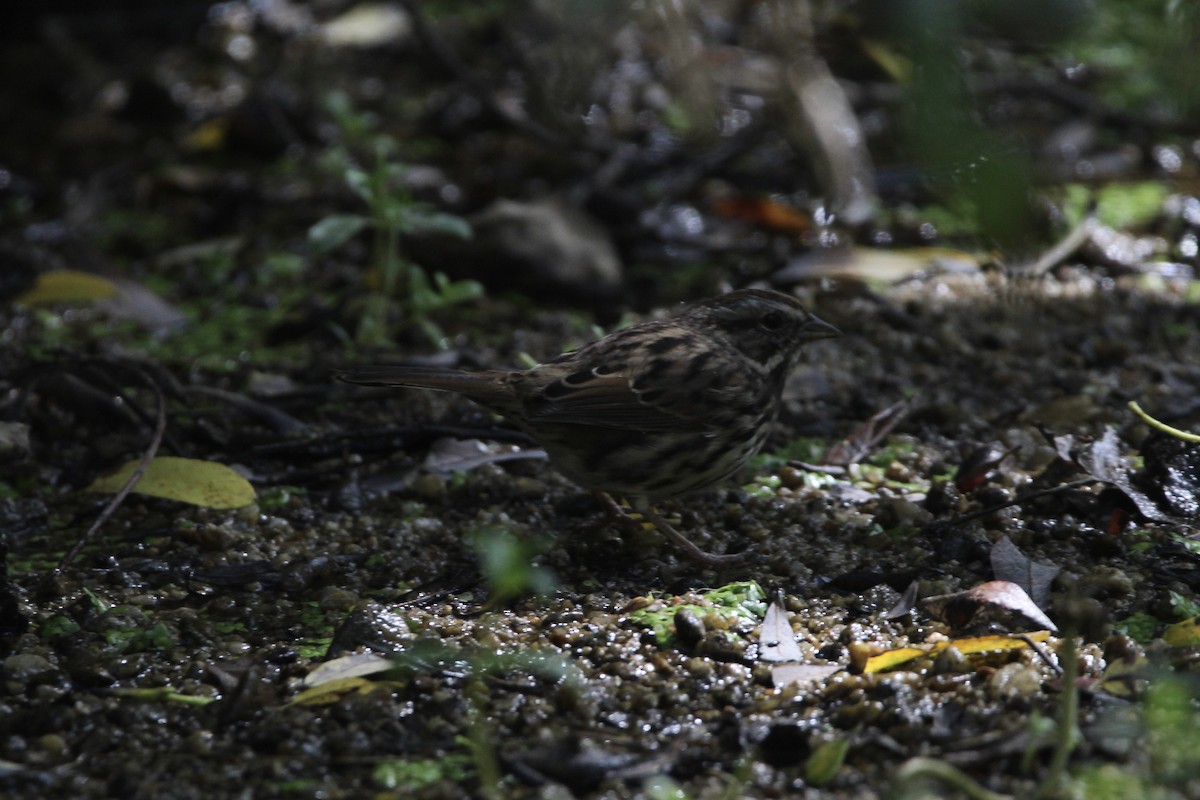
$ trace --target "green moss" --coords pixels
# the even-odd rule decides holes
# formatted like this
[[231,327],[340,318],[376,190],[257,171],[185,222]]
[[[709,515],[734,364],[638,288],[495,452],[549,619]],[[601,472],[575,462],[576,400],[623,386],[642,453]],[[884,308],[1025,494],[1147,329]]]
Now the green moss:
[[1133,639],[1137,642],[1144,645],[1148,644],[1154,640],[1156,631],[1163,624],[1160,620],[1146,613],[1139,612],[1115,622],[1114,626],[1117,631]]
[[743,619],[754,622],[760,621],[766,613],[766,594],[756,581],[742,581],[728,584],[718,588],[697,593],[702,600],[697,603],[672,602],[667,598],[660,598],[648,605],[629,614],[629,622],[651,628],[660,647],[667,645],[674,634],[674,620],[676,613],[682,610],[689,610],[701,616],[714,612],[731,619]]
[[376,782],[386,789],[402,792],[412,792],[421,790],[444,781],[458,783],[464,781],[472,771],[473,759],[467,754],[450,754],[439,758],[426,758],[404,759],[385,761],[376,767],[373,774]]

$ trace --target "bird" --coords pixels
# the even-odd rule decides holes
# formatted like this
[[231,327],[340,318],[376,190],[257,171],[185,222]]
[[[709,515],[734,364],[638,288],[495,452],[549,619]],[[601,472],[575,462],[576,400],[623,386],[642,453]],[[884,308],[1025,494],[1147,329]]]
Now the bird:
[[805,344],[841,335],[838,329],[807,311],[796,298],[778,291],[752,288],[729,292],[691,305],[673,317],[634,324],[525,370],[480,369],[476,370],[400,365],[366,366],[341,370],[336,377],[351,384],[429,389],[457,393],[511,420],[545,450],[552,465],[572,482],[596,492],[612,511],[620,508],[612,498],[618,495],[696,562],[713,565],[739,560],[746,554],[714,554],[701,549],[654,510],[655,504],[716,486],[730,478],[760,451],[777,416],[786,379],[798,363]]

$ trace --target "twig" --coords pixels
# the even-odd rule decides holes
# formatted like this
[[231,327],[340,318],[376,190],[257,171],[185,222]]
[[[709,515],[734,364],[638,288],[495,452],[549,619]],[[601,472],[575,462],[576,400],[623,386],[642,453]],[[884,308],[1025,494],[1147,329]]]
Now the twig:
[[53,582],[66,569],[92,537],[106,521],[110,519],[139,481],[160,448],[166,428],[166,404],[165,397],[159,384],[138,366],[130,365],[129,368],[142,379],[144,383],[154,391],[156,400],[156,418],[153,436],[136,469],[124,485],[102,511],[93,523],[74,545],[63,557],[55,568],[45,576],[39,584],[38,592],[48,591]]
[[1010,268],[1012,272],[1028,275],[1039,276],[1044,274],[1074,253],[1092,234],[1099,226],[1094,209],[1063,238],[1043,254],[1032,264]]
[[1028,634],[1019,634],[1018,637],[1028,645],[1041,659],[1047,666],[1061,676],[1064,672],[1064,668],[1053,659],[1049,655],[1039,642],[1034,641]]
[[245,395],[213,387],[203,386],[193,386],[183,389],[185,393],[219,400],[268,425],[277,432],[293,436],[304,431],[309,427],[302,421],[272,406]]
[[954,527],[1014,505],[1019,505],[1039,497],[1057,493],[1092,483],[1097,481],[1097,478],[1089,477],[1045,489],[1018,495],[1014,499],[967,514],[959,516],[939,524],[949,527]]

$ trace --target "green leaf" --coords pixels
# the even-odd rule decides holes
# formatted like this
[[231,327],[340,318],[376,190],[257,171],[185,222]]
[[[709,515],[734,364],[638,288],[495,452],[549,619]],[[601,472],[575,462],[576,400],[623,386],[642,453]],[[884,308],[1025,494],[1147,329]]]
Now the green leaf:
[[311,226],[308,232],[309,243],[321,254],[328,253],[343,245],[369,225],[369,219],[360,215],[352,214],[328,216]]
[[823,787],[832,781],[842,766],[850,746],[850,739],[842,738],[825,742],[819,745],[806,762],[805,769],[805,778],[807,783],[814,787]]
[[351,167],[346,170],[344,177],[347,184],[354,192],[370,206],[373,206],[375,199],[375,193],[370,176],[364,171],[357,167]]
[[484,296],[484,287],[478,282],[473,280],[451,281],[444,273],[438,272],[434,274],[434,280],[437,290],[444,305],[449,305],[472,301]]
[[502,527],[490,526],[471,531],[471,542],[481,562],[481,570],[489,587],[489,595],[492,603],[500,603],[527,594],[548,595],[553,592],[555,585],[554,575],[547,569],[531,563],[542,544],[520,539]]
[[469,223],[462,217],[452,214],[421,209],[411,209],[405,221],[406,231],[411,233],[442,234],[450,235],[463,239],[471,239],[473,234]]
[[1200,615],[1200,602],[1193,598],[1171,590],[1169,594],[1172,610],[1181,617],[1195,617]]
[[68,617],[61,615],[54,615],[40,625],[39,635],[44,638],[69,635],[77,632],[81,629],[79,625]]
[[1109,184],[1098,189],[1084,184],[1070,184],[1066,186],[1063,204],[1064,215],[1069,224],[1076,225],[1083,219],[1092,201],[1096,202],[1096,214],[1101,222],[1119,230],[1124,230],[1146,225],[1162,213],[1162,207],[1172,188],[1170,184],[1158,180]]

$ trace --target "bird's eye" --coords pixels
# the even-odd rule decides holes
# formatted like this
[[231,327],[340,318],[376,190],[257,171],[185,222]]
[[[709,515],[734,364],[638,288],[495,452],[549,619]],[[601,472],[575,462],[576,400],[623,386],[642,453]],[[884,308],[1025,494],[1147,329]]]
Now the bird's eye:
[[774,331],[782,327],[784,323],[784,316],[778,312],[769,312],[761,318],[761,324],[765,329]]

